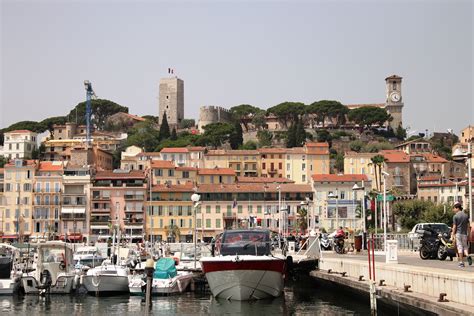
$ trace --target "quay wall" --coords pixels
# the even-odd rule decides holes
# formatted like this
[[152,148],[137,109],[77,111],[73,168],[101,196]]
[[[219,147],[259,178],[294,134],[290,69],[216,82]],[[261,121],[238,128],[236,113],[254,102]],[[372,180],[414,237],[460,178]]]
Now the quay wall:
[[[474,274],[460,269],[460,271],[431,268],[403,265],[376,262],[375,276],[377,285],[380,280],[384,280],[386,285],[399,289],[403,291],[405,285],[410,285],[410,291],[431,297],[438,298],[440,293],[447,293],[446,299],[452,302],[474,306]],[[324,258],[320,259],[320,269],[325,270],[331,270],[339,273],[346,272],[347,276],[358,279],[361,275],[365,280],[369,280],[368,266],[368,262],[357,260],[351,260],[346,257],[342,259],[332,258]]]

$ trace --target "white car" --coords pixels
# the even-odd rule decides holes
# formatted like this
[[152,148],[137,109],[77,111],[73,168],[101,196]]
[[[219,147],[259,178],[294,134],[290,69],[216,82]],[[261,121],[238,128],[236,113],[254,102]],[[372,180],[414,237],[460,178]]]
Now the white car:
[[435,231],[439,233],[442,233],[449,232],[450,228],[447,224],[443,223],[417,223],[413,228],[408,234],[409,239],[414,242],[420,238],[423,234],[425,228],[429,227]]

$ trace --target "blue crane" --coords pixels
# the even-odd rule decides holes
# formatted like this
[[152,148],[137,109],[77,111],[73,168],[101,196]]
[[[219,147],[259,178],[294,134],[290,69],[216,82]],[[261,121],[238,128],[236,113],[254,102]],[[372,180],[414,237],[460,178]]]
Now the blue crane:
[[92,117],[91,100],[92,98],[97,99],[97,97],[93,89],[92,90],[92,85],[90,81],[86,80],[85,79],[84,84],[86,91],[86,115],[85,113],[86,119],[86,143],[89,149],[90,146],[91,148],[91,115]]

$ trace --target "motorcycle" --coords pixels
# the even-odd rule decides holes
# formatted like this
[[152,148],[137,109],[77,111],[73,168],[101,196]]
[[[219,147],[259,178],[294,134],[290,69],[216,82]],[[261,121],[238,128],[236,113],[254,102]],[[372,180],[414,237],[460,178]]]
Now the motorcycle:
[[453,258],[456,257],[456,248],[455,248],[453,243],[450,238],[450,234],[446,233],[442,233],[444,234],[438,234],[438,239],[440,240],[440,244],[437,253],[437,257],[438,259],[443,261],[444,260],[449,256],[450,260],[453,261]]
[[322,250],[330,250],[331,248],[331,244],[330,240],[328,236],[328,234],[324,233],[320,235],[320,245]]
[[438,250],[440,246],[441,242],[436,231],[428,227],[424,229],[423,234],[421,238],[420,244],[419,253],[421,259],[426,260],[432,258],[437,258]]
[[345,236],[336,236],[338,235],[334,236],[334,241],[333,239],[334,245],[334,249],[336,253],[340,254],[344,254],[345,250],[344,246],[344,242]]

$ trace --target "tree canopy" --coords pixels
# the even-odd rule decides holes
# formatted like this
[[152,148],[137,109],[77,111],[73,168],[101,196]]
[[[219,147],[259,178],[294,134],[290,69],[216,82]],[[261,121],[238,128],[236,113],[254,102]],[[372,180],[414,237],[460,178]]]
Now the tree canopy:
[[134,128],[132,128],[128,135],[127,142],[127,146],[131,146],[134,145],[142,148],[146,151],[150,152],[155,150],[159,143],[159,133],[154,126],[153,122],[147,120],[147,121],[136,124]]
[[357,124],[361,127],[370,127],[375,124],[382,126],[385,122],[390,120],[391,116],[387,113],[386,109],[381,108],[373,106],[366,106],[358,108],[349,111],[348,116],[349,120],[350,120]]
[[201,139],[201,144],[208,144],[216,148],[220,146],[225,142],[229,141],[230,136],[234,131],[234,126],[228,123],[224,123],[218,122],[220,123],[214,123],[204,126],[205,131]]
[[159,134],[159,139],[160,141],[166,139],[168,139],[171,135],[169,125],[167,119],[166,110],[163,114],[160,127]]
[[[122,106],[112,101],[104,99],[92,99],[91,102],[91,106],[92,116],[91,120],[92,124],[95,128],[99,130],[103,130],[106,123],[106,119],[110,116],[119,112],[123,112],[128,113],[129,110],[128,107]],[[76,122],[76,118],[78,124],[86,124],[85,113],[86,115],[86,101],[85,101],[78,104],[72,109],[68,115],[68,120],[71,122]]]
[[242,105],[235,106],[230,108],[230,112],[232,116],[235,121],[239,121],[244,127],[247,132],[249,129],[248,125],[254,115],[258,114],[256,113],[264,112],[263,110],[257,107],[247,104],[240,104]]
[[282,124],[286,128],[293,123],[295,123],[297,118],[301,115],[305,113],[306,109],[306,105],[300,102],[284,102],[274,106],[267,109],[267,114],[271,114],[275,115]]
[[243,143],[243,133],[242,128],[240,122],[238,122],[238,121],[234,123],[234,129],[230,136],[229,141],[230,145],[232,149],[238,149]]
[[322,101],[317,101],[311,104],[307,108],[307,114],[314,114],[314,120],[316,124],[321,123],[324,128],[325,122],[328,119],[335,119],[337,125],[341,125],[345,124],[346,119],[346,115],[349,113],[349,109],[338,101],[330,100],[320,100]]
[[445,223],[450,227],[452,224],[452,213],[445,211],[445,205],[436,205],[430,201],[412,200],[407,201],[402,201],[395,203],[392,208],[397,221],[401,226],[403,228],[408,230],[413,228],[413,226],[420,222],[441,223]]

